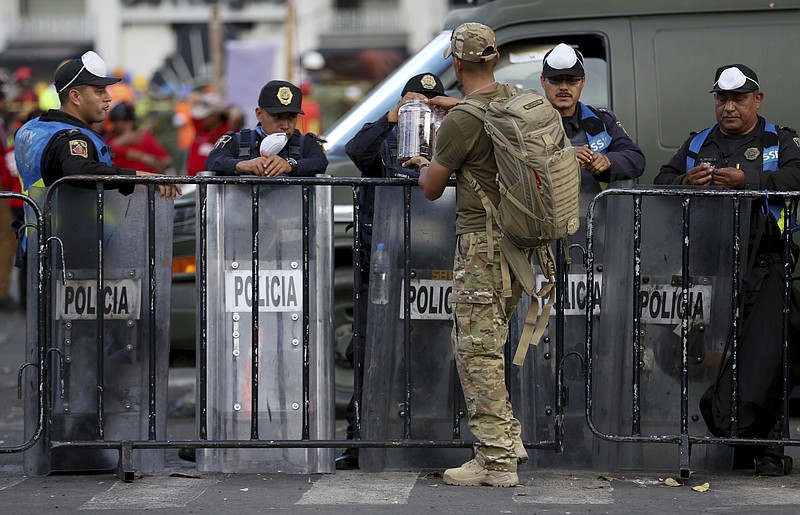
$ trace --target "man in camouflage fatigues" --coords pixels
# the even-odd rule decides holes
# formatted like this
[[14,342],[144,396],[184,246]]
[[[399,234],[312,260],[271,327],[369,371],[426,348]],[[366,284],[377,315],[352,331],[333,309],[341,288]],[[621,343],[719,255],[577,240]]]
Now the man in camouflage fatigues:
[[[508,321],[520,297],[521,288],[512,276],[511,290],[504,290],[501,269],[503,262],[498,241],[501,232],[495,227],[491,234],[487,233],[486,212],[478,195],[462,172],[471,174],[491,201],[497,206],[500,196],[495,180],[497,173],[492,144],[480,119],[462,110],[450,110],[439,130],[434,157],[430,163],[423,157],[413,157],[404,166],[420,166],[419,184],[427,198],[432,200],[441,196],[454,170],[457,182],[457,242],[455,251],[452,301],[454,305],[453,351],[467,405],[470,430],[476,439],[474,459],[459,467],[446,470],[443,476],[445,483],[456,485],[514,486],[518,484],[517,463],[528,459],[520,435],[520,424],[514,417],[505,382],[504,346],[508,331]],[[475,98],[484,103],[505,99],[505,93],[493,77],[498,57],[494,33],[489,27],[478,23],[465,23],[454,29],[445,57],[453,56],[453,68],[467,98]],[[445,97],[436,97],[428,102],[449,110],[459,101]]]

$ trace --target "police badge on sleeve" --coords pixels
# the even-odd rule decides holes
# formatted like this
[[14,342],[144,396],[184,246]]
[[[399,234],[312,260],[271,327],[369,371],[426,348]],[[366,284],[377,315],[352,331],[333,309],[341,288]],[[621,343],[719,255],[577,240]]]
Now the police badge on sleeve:
[[70,140],[69,145],[71,155],[78,156],[84,158],[88,158],[88,145],[86,141],[80,140]]

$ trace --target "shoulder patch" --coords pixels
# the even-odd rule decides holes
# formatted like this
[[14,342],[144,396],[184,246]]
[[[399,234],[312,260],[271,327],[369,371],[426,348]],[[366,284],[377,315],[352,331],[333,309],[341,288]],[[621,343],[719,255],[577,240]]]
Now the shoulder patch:
[[232,138],[232,136],[227,134],[225,134],[218,138],[218,139],[215,143],[213,148],[215,149],[224,147]]
[[800,147],[800,138],[796,137],[792,139],[796,145],[796,146]]
[[70,155],[77,156],[84,158],[88,158],[88,145],[86,141],[77,139],[75,140],[69,140]]
[[616,120],[615,123],[625,134],[625,135],[629,137],[629,135],[623,125],[619,120]]

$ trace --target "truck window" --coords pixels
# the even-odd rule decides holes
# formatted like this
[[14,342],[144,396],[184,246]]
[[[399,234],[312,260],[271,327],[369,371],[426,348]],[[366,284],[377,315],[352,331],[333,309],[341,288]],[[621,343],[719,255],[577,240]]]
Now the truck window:
[[546,53],[557,44],[563,42],[577,48],[584,56],[584,65],[586,72],[586,82],[581,97],[581,102],[597,107],[610,107],[607,55],[603,40],[597,36],[577,37],[573,36],[569,38],[524,40],[500,46],[500,61],[495,71],[495,75],[498,81],[514,84],[524,88],[532,88],[541,92],[540,78],[543,60]]

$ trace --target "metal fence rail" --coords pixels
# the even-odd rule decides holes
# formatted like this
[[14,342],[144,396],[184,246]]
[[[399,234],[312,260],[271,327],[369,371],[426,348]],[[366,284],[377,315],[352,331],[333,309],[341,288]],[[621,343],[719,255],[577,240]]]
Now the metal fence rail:
[[[633,277],[633,303],[630,307],[630,322],[632,326],[632,380],[630,386],[632,397],[629,432],[609,433],[598,428],[594,406],[594,356],[603,349],[596,349],[593,324],[587,316],[586,333],[585,368],[586,420],[593,434],[605,440],[623,443],[666,443],[679,445],[679,466],[681,477],[688,478],[691,444],[766,445],[800,445],[800,440],[791,440],[789,429],[789,401],[790,373],[789,352],[793,339],[790,328],[792,266],[791,261],[791,238],[783,237],[783,338],[781,343],[783,352],[782,383],[781,438],[746,438],[736,436],[739,421],[738,406],[739,377],[738,350],[742,329],[739,288],[735,286],[731,290],[730,303],[731,321],[732,399],[731,436],[723,437],[689,434],[689,321],[688,308],[690,285],[689,257],[693,242],[690,206],[709,198],[730,198],[732,229],[730,236],[731,260],[730,284],[739,285],[742,278],[740,263],[743,255],[740,231],[742,222],[741,203],[742,199],[781,199],[784,204],[784,214],[788,221],[791,207],[800,196],[798,192],[735,191],[723,190],[634,188],[623,190],[607,190],[599,194],[590,204],[587,217],[587,283],[593,285],[594,275],[595,210],[600,203],[613,197],[630,197],[633,205],[633,228],[631,273]],[[675,197],[681,200],[681,231],[683,244],[680,271],[680,305],[682,314],[680,328],[681,355],[680,372],[680,431],[673,434],[643,434],[641,423],[642,311],[642,199],[649,197]],[[587,314],[592,312],[597,301],[594,290],[589,288]]]
[[[410,261],[412,218],[410,210],[410,191],[415,182],[407,179],[341,178],[323,177],[305,178],[283,177],[139,177],[119,176],[101,179],[91,176],[72,176],[58,181],[48,189],[43,212],[28,196],[2,193],[2,197],[20,198],[29,204],[36,217],[35,227],[43,236],[39,250],[40,261],[38,310],[39,346],[39,430],[23,445],[0,448],[0,452],[19,452],[28,449],[40,438],[44,438],[48,452],[81,449],[116,449],[120,457],[117,473],[122,480],[133,480],[133,449],[201,448],[207,449],[322,448],[469,448],[474,444],[460,435],[463,414],[459,397],[453,409],[453,439],[437,439],[415,438],[412,424],[415,399],[410,386],[410,369],[414,366],[410,342]],[[159,225],[173,220],[157,220],[154,197],[158,184],[197,184],[199,254],[197,258],[198,313],[199,323],[197,364],[198,372],[197,439],[170,440],[158,431],[157,393],[168,385],[159,383],[157,375],[155,322],[157,313],[169,308],[157,304],[155,293],[157,285],[154,259],[149,261],[149,283],[143,296],[143,315],[149,320],[148,347],[147,403],[148,429],[146,439],[109,439],[106,434],[105,384],[115,379],[106,374],[104,366],[104,347],[105,315],[99,307],[96,319],[97,342],[95,434],[93,438],[64,440],[54,439],[47,421],[54,407],[48,399],[62,387],[53,383],[48,371],[51,366],[64,367],[64,359],[51,333],[55,316],[55,293],[49,286],[52,280],[53,259],[58,259],[57,247],[52,246],[52,203],[55,192],[69,185],[95,189],[97,266],[96,273],[97,305],[102,306],[100,296],[105,287],[104,264],[104,204],[107,194],[119,194],[111,189],[132,184],[143,185],[147,188],[147,242],[149,255],[153,255]],[[355,216],[353,239],[353,276],[356,286],[361,280],[361,251],[358,201],[360,188],[370,186],[390,186],[402,188],[405,202],[403,263],[405,280],[403,296],[404,330],[404,429],[402,438],[361,440],[361,406],[357,403],[355,440],[313,439],[309,437],[309,408],[314,400],[310,397],[309,326],[309,187],[337,187],[351,189]],[[302,189],[302,209],[303,275],[302,349],[303,413],[300,439],[259,439],[258,415],[262,410],[257,396],[260,377],[258,354],[259,331],[258,302],[253,302],[253,320],[250,330],[253,343],[250,384],[252,393],[250,402],[253,415],[248,439],[209,440],[207,391],[208,309],[208,292],[207,217],[207,188],[212,185],[248,185],[252,187],[252,223],[251,232],[253,277],[257,277],[259,262],[259,213],[264,207],[259,205],[259,186],[267,185]],[[556,395],[554,416],[555,439],[523,442],[527,448],[552,450],[557,452],[563,448],[561,422],[564,402],[561,395]],[[362,388],[359,371],[354,371],[357,400]],[[253,280],[252,299],[258,299],[258,280]],[[560,360],[563,353],[557,336],[556,358]],[[354,305],[358,304],[360,292],[357,286],[354,291]],[[359,331],[358,317],[354,324],[354,331]],[[563,268],[563,250],[558,265]],[[557,381],[560,387],[562,378],[559,374]]]
[[40,243],[34,250],[38,281],[36,285],[36,294],[34,304],[36,308],[34,313],[29,313],[27,317],[34,317],[36,323],[40,330],[40,336],[35,344],[35,360],[25,362],[19,367],[17,383],[18,399],[22,399],[23,387],[23,378],[30,368],[36,371],[38,388],[36,406],[36,421],[30,435],[25,441],[15,445],[0,445],[0,453],[13,453],[25,451],[31,448],[42,436],[45,418],[45,393],[47,381],[47,360],[48,354],[47,345],[43,331],[46,321],[44,294],[42,289],[44,273],[44,263],[45,243],[41,237],[44,233],[43,213],[39,206],[28,196],[12,192],[0,191],[0,203],[12,199],[21,200],[25,206],[27,222],[19,228],[19,234],[23,235],[30,231],[35,232]]

